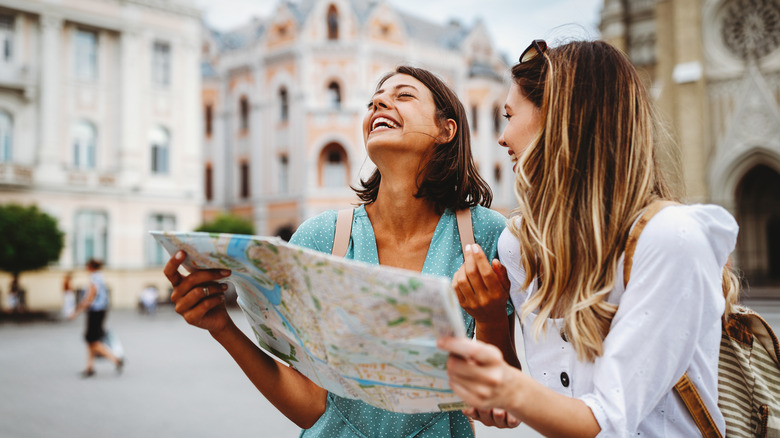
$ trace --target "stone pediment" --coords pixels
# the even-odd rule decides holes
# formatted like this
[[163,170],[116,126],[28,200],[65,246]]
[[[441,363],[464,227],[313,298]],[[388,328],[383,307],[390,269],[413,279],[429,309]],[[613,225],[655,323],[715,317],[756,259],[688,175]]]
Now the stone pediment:
[[736,94],[734,111],[724,136],[717,141],[717,147],[718,155],[737,155],[752,147],[759,145],[765,147],[775,146],[780,154],[780,145],[778,141],[780,137],[780,109],[776,100],[774,91],[763,77],[757,66],[754,63],[748,67]]

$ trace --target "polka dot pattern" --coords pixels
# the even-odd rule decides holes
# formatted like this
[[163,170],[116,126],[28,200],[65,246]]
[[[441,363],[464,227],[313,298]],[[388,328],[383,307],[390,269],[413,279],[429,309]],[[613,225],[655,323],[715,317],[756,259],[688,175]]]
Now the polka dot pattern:
[[[314,426],[301,432],[301,437],[341,438],[345,437],[376,438],[418,437],[422,438],[459,437],[474,437],[472,430],[465,416],[459,411],[443,413],[415,414],[394,413],[371,406],[361,401],[343,398],[329,393],[326,411]],[[455,213],[448,209],[442,216],[435,230],[422,272],[451,278],[464,261]],[[337,211],[327,211],[304,222],[293,236],[289,243],[328,253],[332,250]],[[365,209],[361,206],[354,211],[351,237],[345,258],[378,264],[376,240],[373,228]],[[471,209],[474,237],[489,259],[496,258],[498,238],[505,226],[506,218],[493,210],[478,206]],[[473,336],[473,320],[463,311],[464,319]]]

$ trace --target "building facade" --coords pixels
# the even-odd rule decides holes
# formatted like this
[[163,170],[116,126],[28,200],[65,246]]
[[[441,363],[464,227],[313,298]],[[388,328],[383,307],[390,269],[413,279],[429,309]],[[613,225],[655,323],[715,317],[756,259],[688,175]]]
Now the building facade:
[[605,0],[600,25],[602,38],[625,51],[646,76],[651,90],[676,137],[682,163],[681,182],[689,202],[711,202],[722,205],[734,214],[741,227],[733,261],[746,278],[749,296],[780,298],[780,49],[780,0]]
[[481,173],[494,190],[496,209],[506,212],[513,205],[511,165],[496,141],[503,127],[503,104],[509,86],[507,62],[496,51],[481,21],[468,26],[460,23],[436,24],[392,8],[391,2],[366,0],[303,0],[299,2],[279,2],[271,17],[253,19],[241,28],[225,33],[204,31],[203,57],[204,173],[205,220],[226,212],[252,220],[257,234],[288,236],[302,221],[325,210],[346,208],[358,201],[351,188],[374,170],[363,148],[362,119],[379,78],[399,65],[408,64],[433,70],[458,93],[470,117],[473,148]]
[[[34,204],[57,219],[65,236],[65,247],[57,264],[42,272],[22,274],[21,283],[26,290],[29,308],[53,308],[60,304],[63,272],[74,270],[76,287],[86,287],[85,261],[93,257],[103,260],[115,306],[131,306],[147,282],[165,287],[160,267],[167,258],[147,234],[150,229],[192,229],[200,223],[202,201],[200,72],[201,12],[171,0],[63,0],[54,3],[42,0],[0,0],[0,203]],[[0,277],[2,297],[7,293],[7,277]]]

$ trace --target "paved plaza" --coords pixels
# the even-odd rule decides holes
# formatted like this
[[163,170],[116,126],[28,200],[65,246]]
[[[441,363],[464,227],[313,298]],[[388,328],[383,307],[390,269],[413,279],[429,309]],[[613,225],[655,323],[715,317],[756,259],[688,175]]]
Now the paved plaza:
[[[189,326],[175,314],[170,306],[163,306],[153,318],[127,310],[111,311],[106,326],[120,336],[127,355],[127,362],[123,374],[117,376],[111,363],[106,360],[96,361],[97,376],[84,380],[78,375],[86,360],[86,350],[82,338],[84,320],[17,323],[9,322],[0,324],[0,434],[3,438],[40,438],[63,437],[91,438],[180,437],[192,438],[222,436],[235,438],[282,437],[298,437],[299,429],[279,413],[260,395],[230,358],[207,333]],[[477,434],[479,438],[528,437],[540,436],[524,427],[513,430],[499,430],[478,425]],[[780,302],[754,303],[754,308],[767,317],[775,330],[780,332]],[[241,312],[237,310],[232,314],[244,330],[248,328]]]

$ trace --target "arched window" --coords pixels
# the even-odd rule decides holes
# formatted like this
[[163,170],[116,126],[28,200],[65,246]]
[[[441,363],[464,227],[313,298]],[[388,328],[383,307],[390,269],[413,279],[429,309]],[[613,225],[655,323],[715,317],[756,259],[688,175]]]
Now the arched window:
[[328,101],[330,109],[340,109],[342,100],[340,87],[338,83],[333,81],[328,84]]
[[320,185],[324,187],[333,188],[338,188],[345,187],[348,183],[347,154],[343,147],[336,143],[332,143],[324,147],[320,155],[319,163],[320,171]]
[[96,141],[97,139],[95,126],[91,123],[86,121],[78,121],[73,128],[73,164],[76,169],[94,169],[96,165]]
[[280,121],[287,121],[289,116],[289,102],[288,93],[286,88],[282,87],[279,91],[280,116]]
[[0,110],[0,163],[12,161],[13,141],[13,121],[10,113]]
[[493,109],[493,113],[494,131],[496,135],[500,135],[502,128],[502,110],[500,106],[496,104]]
[[337,40],[339,37],[339,23],[338,10],[332,3],[329,7],[327,15],[328,40]]
[[740,230],[740,238],[737,242],[737,254],[740,269],[751,286],[774,287],[780,285],[780,215],[780,193],[777,189],[780,185],[780,173],[773,167],[759,163],[744,175],[737,186],[735,193],[737,220],[742,226]]
[[240,122],[240,131],[247,131],[249,128],[249,104],[248,100],[246,96],[241,96],[239,104]]
[[170,139],[170,134],[165,128],[158,126],[152,129],[149,134],[149,142],[151,150],[151,172],[157,174],[165,174],[169,173]]

